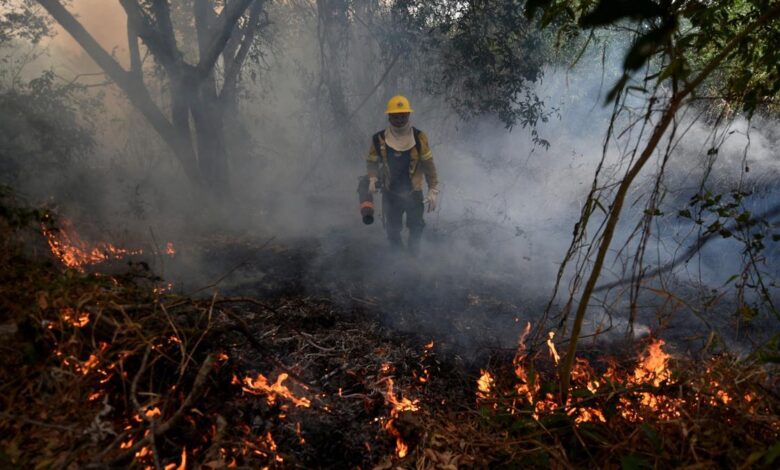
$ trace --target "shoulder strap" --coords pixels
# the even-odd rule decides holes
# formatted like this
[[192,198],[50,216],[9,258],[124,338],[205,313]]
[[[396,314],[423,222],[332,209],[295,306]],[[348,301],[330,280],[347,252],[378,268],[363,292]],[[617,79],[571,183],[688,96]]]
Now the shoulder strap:
[[374,134],[372,139],[374,147],[374,149],[376,153],[378,158],[383,158],[383,156],[380,150],[381,146],[380,141],[380,136],[384,141],[384,135],[385,131],[383,130]]
[[420,130],[414,127],[412,127],[415,143],[415,147],[417,151],[418,156],[421,156],[421,143],[419,138]]

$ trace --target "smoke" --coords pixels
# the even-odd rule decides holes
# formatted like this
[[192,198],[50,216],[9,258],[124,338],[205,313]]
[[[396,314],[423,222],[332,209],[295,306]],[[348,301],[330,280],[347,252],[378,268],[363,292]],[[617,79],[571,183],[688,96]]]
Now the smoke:
[[[78,19],[85,28],[104,49],[112,53],[123,67],[129,67],[129,58],[127,48],[127,37],[126,16],[119,2],[108,2],[104,0],[75,0],[69,5],[69,9]],[[71,36],[59,25],[55,24],[54,31],[55,35],[43,45],[49,48],[54,61],[65,73],[75,75],[101,71],[98,67]]]
[[[353,115],[336,119],[320,78],[322,61],[314,17],[296,18],[291,5],[278,3],[269,12],[275,21],[271,51],[254,81],[248,80],[240,111],[253,145],[230,162],[233,193],[228,203],[207,203],[191,197],[192,191],[164,145],[114,88],[101,86],[102,109],[95,121],[99,146],[78,171],[29,183],[26,193],[56,198],[67,213],[94,226],[107,227],[110,237],[149,244],[169,239],[181,247],[175,261],[154,266],[182,292],[202,291],[252,295],[283,292],[285,281],[306,294],[326,297],[349,312],[377,314],[397,331],[438,339],[442,346],[464,356],[495,348],[511,348],[526,321],[539,322],[601,156],[612,109],[603,105],[606,90],[616,81],[623,50],[609,50],[603,62],[600,50],[586,53],[575,68],[549,67],[535,90],[554,114],[536,130],[550,143],[549,149],[535,144],[528,129],[509,129],[490,116],[463,121],[439,96],[429,96],[415,82],[414,60],[400,61],[385,83],[375,86],[385,68],[379,56],[381,44],[366,45],[366,32],[356,23],[349,49],[373,68],[354,63],[339,71]],[[372,226],[362,225],[357,208],[357,178],[365,172],[365,158],[372,133],[385,127],[384,101],[395,93],[407,94],[415,111],[411,123],[428,134],[441,181],[440,208],[428,215],[420,257],[389,250],[380,219]],[[670,158],[664,212],[648,251],[650,264],[661,266],[694,241],[698,228],[673,216],[694,192],[704,173],[714,135],[723,137],[707,186],[725,192],[740,184],[751,187],[768,186],[778,172],[777,144],[780,137],[774,121],[737,119],[719,127],[706,120],[693,118],[693,110],[678,125],[686,131]],[[742,265],[739,248],[730,240],[712,243],[700,258],[670,274],[680,294],[701,300],[707,295],[690,281],[718,287]],[[690,313],[702,311],[652,294],[643,294],[633,334],[639,335],[665,327],[682,348],[702,323]],[[126,65],[124,14],[115,2],[77,0],[72,4],[86,28]],[[97,68],[64,32],[51,41],[49,61],[30,68],[31,72],[52,66],[70,78]],[[625,334],[629,313],[627,303],[605,295],[603,304],[589,310],[588,334],[611,329],[605,337],[615,340]],[[613,183],[626,167],[618,144],[608,147],[601,184]],[[643,204],[633,204],[622,218],[616,242],[626,241],[643,214]],[[611,254],[604,282],[625,276],[625,255]],[[80,197],[62,197],[61,182],[80,179],[91,181]],[[648,171],[634,196],[645,195],[653,173]],[[731,318],[724,314],[721,322],[714,326],[728,330]],[[733,306],[725,301],[711,311],[722,313]],[[602,219],[597,212],[592,223],[595,228]],[[563,280],[565,298],[570,272]]]

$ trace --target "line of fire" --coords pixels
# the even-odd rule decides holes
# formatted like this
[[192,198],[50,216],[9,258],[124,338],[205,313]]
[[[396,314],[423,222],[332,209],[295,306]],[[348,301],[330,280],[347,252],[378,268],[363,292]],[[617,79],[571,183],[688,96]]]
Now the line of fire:
[[672,1],[660,0],[2,0],[0,15],[0,469],[62,470],[123,468],[148,470],[290,469],[443,470],[510,468],[700,469],[780,467],[780,61],[780,0]]

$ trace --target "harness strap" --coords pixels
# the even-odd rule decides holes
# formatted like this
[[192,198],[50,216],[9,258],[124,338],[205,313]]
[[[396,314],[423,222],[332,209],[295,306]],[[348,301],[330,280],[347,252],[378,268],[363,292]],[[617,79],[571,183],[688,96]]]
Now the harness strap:
[[412,127],[413,134],[415,142],[415,148],[417,149],[418,157],[418,158],[422,158],[421,149],[421,143],[419,137],[420,130],[414,127]]

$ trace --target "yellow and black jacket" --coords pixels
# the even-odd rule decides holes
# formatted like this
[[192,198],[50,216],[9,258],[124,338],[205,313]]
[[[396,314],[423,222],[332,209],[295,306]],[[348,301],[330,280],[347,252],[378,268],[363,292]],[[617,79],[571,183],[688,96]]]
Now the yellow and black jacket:
[[[436,169],[426,135],[416,128],[412,128],[415,140],[415,145],[411,150],[409,173],[413,191],[422,191],[423,174],[429,189],[438,189],[438,181]],[[387,145],[385,141],[385,130],[375,133],[367,158],[367,171],[369,178],[374,177],[381,181],[383,189],[388,189],[390,185],[389,176],[389,167],[387,159]]]

